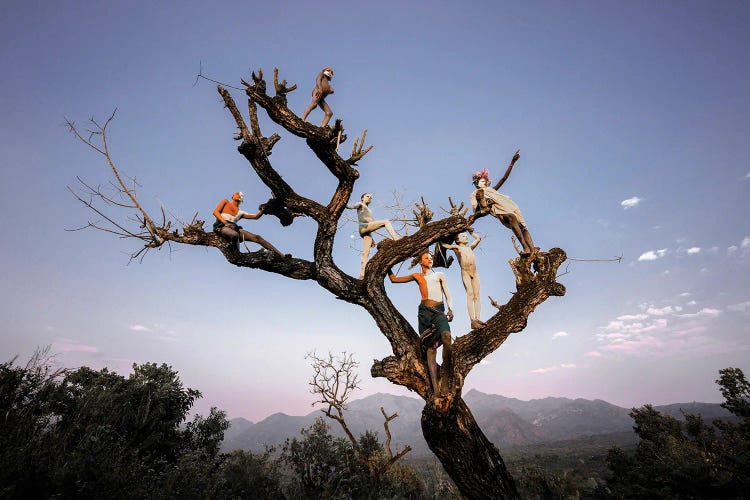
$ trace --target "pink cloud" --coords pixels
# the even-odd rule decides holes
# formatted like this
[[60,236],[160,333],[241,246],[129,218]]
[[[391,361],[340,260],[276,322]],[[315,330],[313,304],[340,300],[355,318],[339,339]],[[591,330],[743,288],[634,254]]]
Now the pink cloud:
[[585,353],[585,356],[594,357],[600,357],[603,355],[598,351],[590,351]]
[[597,352],[617,353],[623,355],[659,357],[670,356],[697,356],[704,355],[709,351],[723,351],[726,343],[702,336],[708,328],[708,323],[721,314],[721,310],[713,308],[704,308],[694,313],[682,313],[683,308],[679,306],[667,306],[659,308],[644,304],[640,307],[648,314],[644,319],[643,314],[621,315],[607,324],[595,337],[602,343],[597,347]]
[[51,348],[53,352],[78,352],[95,353],[99,351],[96,347],[72,342],[54,342]]
[[712,308],[704,308],[696,313],[688,313],[679,315],[680,318],[688,318],[709,317],[715,317],[721,314],[720,310]]
[[667,307],[659,308],[649,307],[646,312],[651,315],[657,316],[661,316],[675,313],[680,311],[683,309],[677,305],[676,307],[666,306]]
[[645,350],[651,351],[652,349],[661,348],[664,343],[655,337],[647,336],[646,337],[642,337],[636,340],[626,340],[618,341],[602,347],[602,349],[612,351],[628,353],[641,353]]
[[616,319],[620,321],[627,321],[640,320],[647,319],[649,315],[643,314],[637,314],[633,315],[626,315],[618,316]]

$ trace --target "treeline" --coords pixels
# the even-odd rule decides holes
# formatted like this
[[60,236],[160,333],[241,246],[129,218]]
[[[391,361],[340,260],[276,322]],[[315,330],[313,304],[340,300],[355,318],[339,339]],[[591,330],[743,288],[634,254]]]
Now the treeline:
[[[53,370],[42,352],[21,367],[13,360],[0,364],[0,498],[250,498],[254,499],[383,498],[459,498],[456,488],[437,464],[394,464],[382,475],[373,475],[348,440],[332,436],[322,418],[278,449],[259,454],[243,451],[222,453],[218,450],[229,423],[224,412],[213,407],[208,415],[185,421],[200,392],[183,386],[176,371],[164,364],[138,364],[127,378],[106,369]],[[685,415],[684,421],[660,414],[648,405],[631,412],[640,441],[634,450],[626,452],[616,447],[608,452],[606,474],[594,480],[546,469],[542,460],[516,468],[510,463],[523,498],[744,498],[750,486],[750,387],[741,369],[729,368],[721,370],[718,382],[725,400],[724,406],[736,416],[738,421],[705,423],[699,416]],[[389,460],[376,433],[367,432],[359,437],[359,447],[372,462]]]
[[[229,423],[225,413],[213,407],[207,417],[197,416],[186,422],[190,409],[201,392],[183,386],[177,372],[168,366],[149,363],[134,366],[134,372],[126,378],[105,368],[98,371],[85,367],[74,370],[53,370],[44,354],[37,353],[25,366],[18,366],[14,360],[0,364],[0,498],[249,498],[253,499],[378,498],[455,498],[455,488],[446,476],[430,482],[419,477],[413,468],[395,463],[380,477],[374,478],[365,464],[356,456],[351,442],[331,435],[325,422],[321,419],[277,450],[270,449],[261,454],[242,451],[219,453],[220,445]],[[367,432],[359,438],[359,445],[371,462],[388,460],[376,433]]]
[[750,385],[741,369],[735,368],[721,369],[717,382],[725,401],[722,405],[736,417],[736,422],[718,421],[707,423],[698,415],[684,414],[684,421],[658,413],[650,404],[629,413],[635,422],[634,430],[641,439],[634,453],[628,454],[617,448],[610,450],[607,459],[611,475],[604,490],[606,494],[621,498],[747,498],[750,494]]

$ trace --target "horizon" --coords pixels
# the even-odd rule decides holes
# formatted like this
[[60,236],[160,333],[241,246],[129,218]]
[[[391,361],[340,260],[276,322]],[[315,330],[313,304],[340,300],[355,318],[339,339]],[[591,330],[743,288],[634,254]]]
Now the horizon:
[[[617,405],[605,400],[599,399],[573,398],[554,396],[548,396],[526,400],[515,398],[511,398],[498,394],[486,393],[473,388],[464,394],[464,397],[473,392],[479,393],[483,395],[503,397],[503,398],[516,400],[525,403],[548,399],[564,399],[570,401],[582,400],[589,401],[601,401],[623,409],[631,409],[635,407],[625,407]],[[271,413],[257,420],[251,420],[242,416],[234,416],[227,414],[228,420],[242,419],[251,423],[256,424],[276,415],[282,415],[292,417],[305,417],[322,410],[316,407],[311,411],[304,414],[291,414],[279,411]],[[357,401],[384,395],[400,398],[408,398],[418,402],[423,403],[422,399],[414,396],[404,395],[398,395],[389,393],[377,392],[378,393],[369,394],[360,398],[352,399],[347,403],[347,407],[344,411],[348,411],[348,406]],[[719,405],[720,403],[701,401],[693,400],[695,401],[677,401],[672,403],[652,404],[654,408],[683,404],[710,404]]]
[[[0,272],[2,276],[0,358],[27,360],[37,347],[49,345],[63,367],[107,367],[127,377],[133,363],[167,363],[179,372],[184,385],[203,392],[193,411],[205,415],[212,406],[256,421],[272,409],[292,415],[310,407],[308,352],[352,352],[359,361],[360,396],[378,392],[411,395],[407,390],[370,376],[370,362],[391,355],[390,345],[363,309],[334,299],[315,284],[229,265],[216,250],[184,246],[150,252],[141,263],[127,260],[140,243],[96,231],[72,231],[97,218],[68,192],[77,179],[106,187],[110,178],[103,161],[66,131],[66,117],[84,128],[90,116],[102,120],[118,109],[107,135],[114,160],[124,175],[136,178],[145,209],[190,221],[194,213],[210,227],[217,202],[242,190],[248,212],[267,200],[269,192],[236,149],[236,126],[211,82],[197,79],[197,73],[234,85],[262,67],[268,81],[273,71],[299,88],[288,95],[289,108],[301,115],[320,67],[334,67],[333,119],[342,119],[350,140],[367,128],[372,151],[358,163],[359,176],[352,199],[371,191],[375,217],[386,218],[396,195],[406,207],[423,195],[438,219],[451,199],[468,203],[472,172],[487,167],[498,180],[517,148],[522,156],[502,189],[519,205],[537,246],[563,248],[571,259],[560,268],[567,295],[549,299],[530,315],[528,325],[473,369],[463,387],[525,400],[555,397],[601,399],[625,408],[687,400],[719,402],[718,370],[732,365],[750,373],[750,222],[744,214],[750,213],[750,57],[750,3],[661,2],[477,2],[468,6],[449,2],[356,4],[333,1],[321,7],[297,1],[258,5],[232,1],[217,7],[192,1],[139,5],[74,1],[41,5],[10,1],[0,22],[0,60],[7,71],[0,83],[0,205],[3,209]],[[516,255],[507,229],[487,216],[475,224],[482,241],[476,251],[484,320],[494,312],[487,296],[505,303],[516,283],[507,261]],[[300,139],[284,132],[271,157],[280,174],[304,196],[327,200],[335,181]],[[284,228],[271,216],[244,225],[282,250],[304,258],[312,255],[313,223],[301,218]],[[342,219],[333,250],[338,267],[357,277],[362,242],[354,222]],[[445,271],[454,304],[453,337],[469,332],[465,296],[457,264]],[[414,327],[418,297],[416,286],[385,283],[391,300]],[[260,128],[267,137],[279,128],[263,115]],[[314,109],[308,121],[319,124],[323,113]]]

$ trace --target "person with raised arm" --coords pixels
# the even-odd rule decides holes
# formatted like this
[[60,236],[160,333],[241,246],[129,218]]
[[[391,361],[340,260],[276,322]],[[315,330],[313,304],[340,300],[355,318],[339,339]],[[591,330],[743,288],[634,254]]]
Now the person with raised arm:
[[485,210],[498,219],[503,225],[511,230],[523,247],[521,254],[524,257],[531,256],[538,251],[534,244],[520,209],[507,195],[502,194],[497,191],[507,180],[515,164],[520,157],[520,149],[514,155],[504,175],[494,187],[489,187],[491,183],[488,170],[486,169],[474,173],[472,179],[476,189],[471,194],[470,200],[474,211]]

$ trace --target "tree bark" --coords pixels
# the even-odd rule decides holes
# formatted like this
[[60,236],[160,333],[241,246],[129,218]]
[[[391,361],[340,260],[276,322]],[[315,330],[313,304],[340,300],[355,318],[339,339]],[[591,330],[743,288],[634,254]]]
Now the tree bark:
[[464,496],[471,499],[520,498],[515,483],[507,470],[497,447],[489,441],[479,427],[465,402],[461,399],[455,399],[446,413],[432,402],[426,404],[422,413],[421,424],[424,437],[430,449],[440,461],[446,471]]

